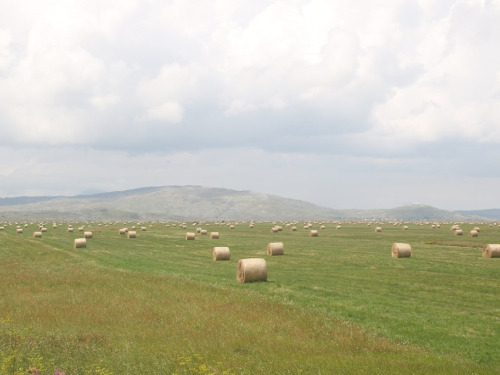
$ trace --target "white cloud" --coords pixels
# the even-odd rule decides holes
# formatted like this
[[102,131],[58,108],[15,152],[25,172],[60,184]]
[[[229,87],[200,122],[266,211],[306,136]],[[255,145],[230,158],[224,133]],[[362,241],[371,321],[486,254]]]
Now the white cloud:
[[389,137],[393,140],[410,140],[414,143],[422,142],[435,142],[448,139],[465,139],[476,142],[491,142],[500,143],[498,128],[498,119],[500,115],[500,84],[497,78],[500,64],[500,56],[496,47],[500,42],[500,12],[496,11],[496,17],[492,17],[493,10],[486,6],[474,3],[457,2],[446,19],[438,21],[431,29],[431,34],[418,46],[419,54],[417,58],[425,67],[425,73],[414,83],[408,86],[393,89],[394,94],[388,100],[377,105],[374,114],[376,125],[374,132]]
[[102,111],[103,111],[115,105],[120,102],[120,100],[119,96],[110,94],[110,95],[93,96],[90,100],[91,104],[93,105]]
[[12,37],[9,30],[4,30],[0,29],[0,72],[8,67],[13,62],[14,56],[11,50],[10,45],[12,41]]
[[149,108],[146,113],[146,115],[137,119],[140,121],[157,120],[164,121],[168,123],[178,123],[182,120],[184,113],[184,109],[176,102],[166,102],[158,106]]

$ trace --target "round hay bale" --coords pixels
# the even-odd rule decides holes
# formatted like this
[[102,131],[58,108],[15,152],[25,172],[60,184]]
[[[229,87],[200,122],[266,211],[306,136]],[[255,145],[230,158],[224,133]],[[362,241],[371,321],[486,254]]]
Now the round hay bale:
[[200,233],[202,229],[200,228],[196,228],[196,233],[199,234],[200,234]]
[[381,232],[382,230],[382,228],[380,227],[376,227],[375,230],[375,232]]
[[145,227],[141,227],[141,231],[147,231],[147,228]]
[[136,231],[129,231],[127,234],[127,238],[136,238],[137,236]]
[[89,231],[85,232],[84,233],[84,238],[93,238],[93,233]]
[[272,233],[277,233],[278,232],[278,228],[277,227],[273,227],[271,230]]
[[309,236],[313,237],[317,237],[318,235],[318,231],[316,230],[312,230],[309,232]]
[[187,240],[195,240],[195,233],[187,232],[185,238]]
[[201,235],[207,235],[208,231],[207,233],[207,230],[202,229],[200,232]]
[[479,233],[480,232],[480,228],[478,227],[474,227],[473,230],[477,231]]
[[251,258],[247,259],[241,259],[238,261],[237,272],[237,279],[239,283],[245,283],[257,281],[267,281],[267,267],[265,259],[261,258]]
[[342,228],[341,225],[337,225],[336,228],[338,230]]
[[44,227],[42,228],[41,229],[42,232],[47,232],[47,228]]
[[19,228],[17,228],[16,231],[16,233],[23,233],[23,229]]
[[291,227],[292,232],[293,231],[297,231],[297,227],[296,226],[292,226],[294,227]]
[[269,243],[267,246],[267,251],[268,255],[274,256],[277,255],[284,255],[284,246],[282,242],[277,242],[279,243]]
[[223,260],[230,260],[230,249],[227,247],[214,247],[213,250],[213,259],[214,261]]
[[42,232],[37,231],[33,233],[33,237],[41,238],[42,236]]
[[0,230],[3,231],[4,230],[4,226],[0,226]]
[[488,244],[483,247],[483,257],[492,258],[500,258],[500,244]]
[[404,230],[408,230],[408,226],[403,226],[402,230],[403,229]]
[[77,238],[79,239],[75,239],[73,244],[74,248],[86,248],[86,239],[84,238]]
[[70,227],[66,230],[70,233],[74,232],[73,231],[73,228],[71,227]]
[[323,224],[322,226],[321,224],[320,229],[322,229],[322,230],[326,228]]
[[251,224],[250,223],[249,228],[253,229],[255,227],[253,226],[255,225]]
[[431,227],[433,229],[437,228],[436,227],[436,225],[432,224]]
[[217,232],[211,232],[210,237],[212,239],[219,239],[219,233]]
[[279,230],[277,231],[282,231],[282,226],[277,226],[275,227]]
[[83,227],[79,227],[78,230],[79,231],[81,232],[85,230],[84,229]]
[[454,233],[456,235],[462,235],[463,233],[464,232],[460,229],[456,229]]
[[230,229],[234,229],[235,226],[234,225],[230,225]]
[[125,235],[127,231],[126,232],[125,228],[121,228],[120,230],[119,228],[119,234],[121,235]]
[[395,258],[411,257],[412,252],[411,247],[409,244],[401,243],[394,243],[392,247],[392,257]]
[[469,233],[469,237],[478,237],[478,232],[475,230],[471,230]]

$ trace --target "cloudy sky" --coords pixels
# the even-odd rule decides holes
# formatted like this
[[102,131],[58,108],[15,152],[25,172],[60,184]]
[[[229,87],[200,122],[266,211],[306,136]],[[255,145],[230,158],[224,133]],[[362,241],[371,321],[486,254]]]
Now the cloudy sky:
[[167,185],[197,185],[256,191],[305,200],[333,208],[386,208],[419,202],[447,209],[500,208],[500,0],[388,0],[384,1],[284,0],[81,0],[7,0],[0,2],[0,196],[39,195],[63,195]]

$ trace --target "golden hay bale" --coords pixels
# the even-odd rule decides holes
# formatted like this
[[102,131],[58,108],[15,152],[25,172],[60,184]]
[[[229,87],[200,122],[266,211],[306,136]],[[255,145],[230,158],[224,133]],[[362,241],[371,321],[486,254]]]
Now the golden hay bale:
[[318,235],[318,231],[316,230],[312,230],[309,232],[309,236],[313,237],[317,237]]
[[237,279],[239,283],[245,283],[257,281],[267,281],[267,267],[265,259],[261,258],[251,258],[247,259],[241,259],[238,261],[237,272]]
[[141,227],[141,231],[147,231],[147,228],[145,227]]
[[84,238],[93,238],[93,233],[89,231],[85,232],[84,233]]
[[267,254],[272,256],[279,255],[284,255],[284,246],[282,242],[277,242],[279,243],[269,243],[267,246]]
[[254,228],[254,226],[255,225],[251,224],[250,223],[249,228]]
[[16,233],[23,233],[23,229],[19,228],[17,228],[16,231]]
[[200,233],[202,229],[200,228],[196,228],[196,233],[199,234],[200,234]]
[[337,229],[341,229],[342,228],[341,225],[337,225],[336,228]]
[[136,238],[137,236],[136,231],[129,231],[127,234],[127,238]]
[[435,229],[436,227],[437,226],[433,224],[432,223],[431,228]]
[[277,233],[278,232],[278,228],[277,227],[273,227],[271,230],[272,233]]
[[409,244],[401,243],[394,243],[392,247],[392,257],[395,258],[411,257],[412,252],[411,247]]
[[4,231],[2,230],[4,230],[4,226],[0,226],[0,230]]
[[73,233],[73,228],[71,227],[66,230],[71,233],[72,231]]
[[402,230],[403,229],[404,230],[408,230],[408,226],[403,226]]
[[219,239],[219,233],[217,232],[211,232],[210,237],[212,239]]
[[81,232],[84,231],[84,227],[79,227],[78,230],[79,231]]
[[42,228],[41,229],[42,232],[47,232],[47,228],[44,227]]
[[480,228],[478,227],[474,227],[473,230],[477,231],[479,233],[480,232]]
[[234,225],[230,225],[230,229],[234,229],[235,226]]
[[320,229],[325,229],[326,228],[323,224],[322,226],[321,224]]
[[464,232],[460,229],[456,229],[454,233],[456,235],[462,235],[463,233]]
[[293,231],[297,231],[297,227],[296,226],[292,226],[294,227],[291,227],[292,232]]
[[38,237],[38,238],[42,237],[42,232],[37,231],[33,233],[33,237]]
[[84,238],[78,238],[80,239],[75,239],[73,244],[74,248],[86,248],[86,239]]
[[382,228],[380,227],[376,227],[375,230],[375,232],[381,232],[382,230]]
[[221,260],[230,260],[230,249],[227,247],[214,247],[213,250],[213,259],[214,261]]
[[185,238],[187,240],[195,240],[195,233],[187,232]]
[[275,227],[279,230],[277,231],[282,231],[282,226],[277,226]]
[[483,257],[492,258],[500,258],[500,244],[488,244],[483,247]]
[[475,230],[471,230],[468,235],[470,236],[468,237],[478,237],[478,232]]
[[122,235],[126,234],[127,230],[126,232],[125,228],[121,228],[120,230],[119,228],[119,234]]

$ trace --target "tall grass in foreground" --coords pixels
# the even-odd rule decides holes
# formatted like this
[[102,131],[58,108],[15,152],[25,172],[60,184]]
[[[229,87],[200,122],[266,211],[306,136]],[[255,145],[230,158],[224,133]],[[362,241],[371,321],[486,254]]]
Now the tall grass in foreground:
[[[413,227],[407,232],[390,228],[377,235],[368,227],[346,226],[340,231],[330,228],[320,232],[320,238],[309,238],[306,232],[269,234],[270,225],[260,224],[253,229],[217,227],[222,239],[214,240],[199,235],[195,241],[184,241],[182,230],[157,226],[131,240],[118,236],[117,227],[95,227],[87,249],[73,249],[70,244],[79,234],[50,229],[41,240],[9,232],[0,233],[0,317],[11,316],[10,326],[23,333],[24,343],[51,372],[54,366],[68,374],[97,373],[96,366],[120,374],[211,373],[255,374],[260,373],[322,374],[339,373],[367,374],[380,373],[493,373],[497,372],[499,321],[500,305],[491,286],[498,278],[498,263],[495,259],[483,260],[480,256],[481,241],[493,242],[499,232],[483,230],[479,239],[455,238],[443,227],[440,232]],[[236,283],[236,264],[239,257],[267,257],[269,282],[240,285]],[[411,259],[390,259],[390,245],[396,241],[412,243],[414,255]],[[264,255],[267,243],[278,240],[285,242],[285,256],[270,258]],[[211,251],[214,245],[231,247],[231,261],[212,262]],[[2,353],[8,348],[9,330],[1,330]]]

